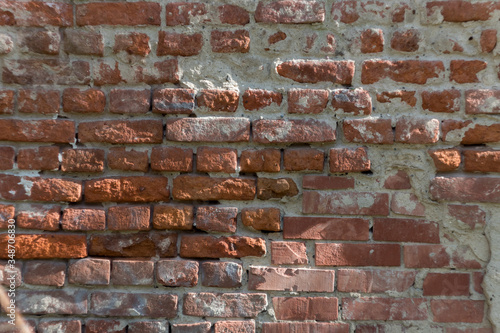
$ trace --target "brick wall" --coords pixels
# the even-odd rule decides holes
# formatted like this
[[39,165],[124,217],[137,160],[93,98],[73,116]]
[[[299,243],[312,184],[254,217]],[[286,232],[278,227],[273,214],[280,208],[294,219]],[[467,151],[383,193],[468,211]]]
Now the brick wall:
[[331,1],[299,0],[206,2],[61,0],[47,1],[0,0],[0,170],[0,254],[4,285],[8,284],[8,219],[16,220],[16,304],[37,333],[238,332],[404,332],[487,333],[500,325],[500,209],[500,48],[497,44],[500,4],[495,1]]

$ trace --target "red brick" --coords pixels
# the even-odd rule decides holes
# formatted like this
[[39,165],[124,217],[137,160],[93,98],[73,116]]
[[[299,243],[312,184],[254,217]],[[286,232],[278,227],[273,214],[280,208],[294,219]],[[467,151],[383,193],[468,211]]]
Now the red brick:
[[344,120],[343,125],[344,138],[349,142],[363,143],[392,144],[394,141],[394,135],[390,119],[354,119],[350,120]]
[[59,230],[59,223],[61,212],[61,207],[57,205],[55,206],[50,206],[34,204],[31,204],[28,206],[19,207],[17,216],[16,221],[18,227],[28,229],[48,230],[53,231]]
[[82,113],[91,113],[95,112],[98,113],[103,112],[106,105],[106,98],[103,92],[99,90],[95,89],[90,89],[82,91],[77,88],[69,88],[64,90],[63,97],[63,111],[73,113],[73,112]]
[[478,73],[483,70],[487,68],[487,63],[479,60],[465,61],[467,60],[451,60],[450,65],[450,81],[454,81],[458,83],[475,83],[480,82],[477,76]]
[[[231,317],[244,317],[246,318],[257,317],[260,313],[265,311],[267,306],[267,295],[262,293],[208,293],[188,293],[184,295],[183,314],[191,316],[228,318]],[[219,304],[224,311],[220,311],[218,307],[210,306],[213,304]]]
[[114,285],[144,285],[149,286],[153,285],[154,281],[154,262],[146,260],[113,260],[112,265],[111,276],[111,280]]
[[327,106],[329,93],[327,90],[313,89],[294,89],[288,91],[288,113],[311,114],[317,114],[323,112]]
[[196,211],[195,224],[197,229],[209,232],[224,233],[235,233],[237,228],[237,219],[238,209],[235,207],[204,206],[199,206]]
[[281,178],[277,179],[267,178],[258,178],[257,185],[257,198],[261,200],[267,200],[276,198],[280,199],[284,197],[292,197],[298,195],[299,191],[297,186],[293,179],[289,178]]
[[341,110],[345,113],[351,113],[355,115],[367,115],[371,114],[372,107],[372,103],[371,98],[367,91],[360,89],[349,90],[345,89],[341,89],[332,91],[332,105],[335,110]]
[[68,273],[68,281],[70,284],[93,285],[108,285],[110,280],[110,261],[106,259],[85,258],[74,262],[69,264]]
[[[275,44],[281,41],[286,39],[287,37],[286,33],[283,32],[283,31],[279,31],[269,36],[268,40],[268,44],[270,45]],[[266,50],[268,50],[267,48]]]
[[463,150],[464,158],[464,170],[468,172],[500,172],[500,151],[486,150]]
[[256,257],[261,257],[265,255],[266,249],[265,240],[261,238],[253,238],[240,236],[222,237],[217,237],[205,235],[192,235],[188,236],[184,235],[181,239],[180,256],[186,258],[240,258],[249,256]]
[[251,149],[242,151],[240,159],[240,171],[243,172],[255,173],[256,172],[280,172],[281,156],[281,152],[277,149],[273,149],[253,150]]
[[313,333],[349,333],[349,324],[343,323],[322,323],[292,322],[273,322],[269,323],[263,323],[262,329],[262,333],[275,333],[290,332]]
[[316,189],[320,190],[331,189],[335,190],[342,189],[349,189],[354,188],[354,179],[350,177],[332,176],[322,176],[308,175],[304,175],[302,182],[302,187],[305,189]]
[[207,11],[204,3],[175,2],[166,4],[166,22],[167,26],[186,25],[191,25],[191,19],[195,23],[202,23],[210,21],[206,17]]
[[183,205],[157,205],[154,207],[153,218],[153,228],[157,229],[178,230],[191,230],[193,227],[193,217],[194,215],[193,206]]
[[200,53],[203,46],[203,38],[201,33],[190,34],[186,34],[171,32],[160,31],[158,36],[158,40],[157,55],[160,56],[170,55],[175,56],[192,56],[197,55]]
[[354,75],[354,61],[343,61],[321,60],[295,60],[291,61],[287,61],[277,65],[276,70],[279,75],[297,82],[306,83],[331,82],[335,84],[350,85]]
[[153,147],[151,154],[151,169],[158,171],[181,172],[191,172],[193,169],[193,153],[192,149],[185,149],[173,147]]
[[150,230],[150,206],[114,206],[108,208],[107,222],[107,226],[108,230]]
[[0,175],[0,197],[5,200],[24,201],[24,200],[35,201],[56,201],[77,202],[81,200],[82,190],[82,185],[81,181],[76,181],[67,179],[53,178],[29,177],[23,177],[11,175]]
[[126,324],[121,324],[119,320],[95,319],[89,319],[91,320],[86,320],[85,325],[85,333],[100,333],[104,332],[109,333],[126,333]]
[[427,311],[427,305],[424,298],[392,298],[370,297],[362,297],[358,298],[342,298],[343,308],[343,316],[344,320],[391,320],[425,320],[428,318]]
[[480,41],[481,52],[488,53],[492,52],[496,46],[497,44],[497,30],[493,29],[488,29],[481,32]]
[[479,323],[483,322],[484,314],[484,300],[431,300],[431,309],[434,317],[433,321],[437,322],[448,323],[452,322],[471,323]]
[[401,103],[405,103],[412,107],[416,105],[417,100],[415,96],[415,91],[396,90],[394,91],[385,91],[377,94],[377,101],[381,103],[392,103],[392,100],[397,99],[399,99]]
[[73,121],[63,120],[52,120],[48,119],[44,120],[32,120],[0,119],[0,141],[36,142],[70,143],[73,143],[75,139],[75,125]]
[[193,112],[195,104],[195,94],[194,90],[190,89],[178,89],[167,88],[163,89],[155,90],[153,94],[153,113],[172,114],[189,114]]
[[255,18],[256,22],[267,23],[298,24],[319,23],[325,21],[325,6],[323,2],[317,1],[311,1],[311,2],[300,0],[278,0],[270,3],[264,4],[261,0],[258,5],[255,14]]
[[0,90],[0,114],[13,114],[15,106],[15,91],[11,90]]
[[62,229],[67,230],[73,231],[82,230],[86,231],[89,230],[105,230],[106,222],[106,217],[105,210],[101,209],[77,208],[66,208],[63,212],[61,221]]
[[96,86],[111,85],[116,85],[127,81],[122,77],[120,69],[119,63],[115,61],[110,61],[106,62],[102,61],[98,61],[94,66],[93,71],[94,83]]
[[461,93],[459,90],[451,89],[450,90],[436,91],[423,91],[421,95],[422,97],[422,109],[434,112],[440,112],[449,113],[456,112],[460,111],[460,103]]
[[321,142],[327,142],[336,141],[335,128],[330,123],[318,120],[310,119],[301,119],[279,120],[261,119],[263,120],[255,120],[252,125],[253,127],[253,141],[259,143],[298,143]]
[[428,80],[436,78],[442,78],[444,70],[444,64],[440,61],[403,60],[401,61],[379,60],[365,60],[362,65],[361,82],[364,84],[371,84],[376,83],[386,78],[390,79],[396,82],[420,84],[426,84]]
[[308,261],[306,245],[304,242],[297,242],[275,241],[271,241],[271,261],[273,265],[307,265]]
[[172,324],[171,327],[171,333],[210,333],[211,331],[211,323],[209,322],[200,322],[202,323],[181,324]]
[[431,245],[404,245],[404,263],[407,268],[474,268],[478,269],[481,268],[481,264],[474,259],[467,259],[475,256],[471,254],[470,249],[466,246],[453,246]]
[[124,3],[116,2],[111,3],[94,3],[80,4],[76,5],[76,24],[80,26],[91,25],[126,25],[130,26],[139,25],[155,25],[159,26],[161,22],[160,14],[161,12],[161,7],[159,3],[145,2]]
[[95,234],[90,236],[89,241],[89,255],[93,256],[108,257],[152,257],[156,256],[163,257],[175,257],[177,254],[177,234],[163,233],[137,233],[133,234]]
[[[45,234],[16,234],[16,259],[59,259],[82,258],[87,256],[87,248],[86,237],[82,235]],[[7,249],[7,242],[9,238],[7,234],[2,234],[0,237],[0,248],[2,251],[0,255],[0,259],[6,259],[8,254]]]
[[340,243],[316,243],[316,265],[319,266],[400,266],[400,257],[401,249],[399,244],[362,244]]
[[19,112],[26,113],[55,114],[59,112],[60,104],[60,95],[59,91],[55,90],[51,90],[25,89],[26,90],[19,90],[18,107]]
[[115,34],[115,43],[113,48],[113,52],[116,53],[123,51],[127,52],[128,54],[141,56],[145,57],[149,54],[151,50],[150,43],[149,44],[150,39],[148,35],[144,33],[134,32],[128,33]]
[[156,62],[145,67],[141,66],[136,66],[132,69],[135,73],[132,79],[127,80],[128,83],[144,83],[148,85],[159,85],[167,83],[179,83],[179,76],[178,59],[167,59],[167,60]]
[[13,147],[0,147],[0,170],[8,170],[13,168],[14,164],[15,155],[15,151]]
[[161,333],[168,332],[169,328],[169,323],[166,321],[160,320],[158,321],[141,321],[137,322],[129,323],[127,327],[127,332],[130,333],[140,333],[144,332],[153,333]]
[[137,151],[133,149],[129,151],[124,147],[115,147],[109,149],[108,156],[108,167],[111,169],[127,171],[141,171],[145,172],[148,171],[149,164],[148,157],[148,153],[145,151]]
[[419,31],[416,29],[410,29],[403,31],[398,31],[394,32],[391,41],[391,48],[398,51],[405,52],[414,52],[418,51],[420,46],[419,44],[421,40]]
[[247,89],[243,95],[242,98],[243,105],[246,110],[252,110],[250,111],[259,110],[265,108],[274,104],[281,107],[282,99],[282,94],[278,92],[271,91],[259,89]]
[[32,52],[41,54],[52,55],[59,55],[60,44],[61,38],[59,33],[52,31],[44,29],[33,28],[29,28],[24,31],[20,32],[19,39],[19,46],[24,49],[27,49]]
[[493,2],[472,3],[460,0],[449,0],[447,1],[433,1],[426,3],[427,17],[438,17],[441,19],[436,23],[445,22],[457,22],[480,21],[485,21],[489,19],[494,9]]
[[198,281],[198,272],[199,266],[198,262],[194,261],[171,259],[164,259],[157,262],[156,267],[156,278],[159,283],[168,287],[193,287],[197,285]]
[[459,221],[468,225],[472,230],[479,226],[480,229],[485,226],[486,222],[486,212],[476,205],[448,205],[448,213]]
[[424,220],[407,219],[385,218],[377,218],[374,220],[373,231],[373,239],[376,241],[410,242],[436,243],[439,244],[440,240],[439,235],[439,228],[438,223]]
[[31,85],[35,85],[44,84],[51,85],[55,84],[60,85],[86,85],[90,83],[90,66],[88,62],[84,61],[74,61],[54,59],[22,59],[20,60],[7,60],[4,62],[2,78],[4,83],[10,84]]
[[204,176],[188,175],[182,175],[176,177],[173,182],[173,188],[172,192],[173,196],[176,200],[201,200],[205,201],[224,200],[253,200],[256,193],[256,185],[254,179],[235,178],[213,178]]
[[359,147],[361,148],[353,149],[336,148],[330,149],[329,153],[330,157],[329,162],[330,172],[334,173],[351,172],[358,172],[369,171],[371,164],[369,159],[365,148]]
[[[24,314],[52,314],[63,315],[65,314],[72,315],[87,314],[87,292],[81,291],[49,290],[23,290],[18,292],[16,299],[16,306],[22,309]],[[40,302],[41,297],[46,301]]]
[[363,31],[362,32],[360,38],[361,45],[360,49],[362,53],[376,53],[383,52],[384,46],[384,37],[382,29],[368,29]]
[[219,321],[214,324],[214,333],[255,333],[255,320],[245,320],[243,321]]
[[83,55],[89,55],[104,56],[104,41],[103,37],[100,33],[92,31],[81,30],[73,29],[66,29],[64,32],[64,46],[65,52],[72,54]]
[[371,270],[349,269],[339,269],[337,272],[337,287],[338,291],[343,292],[378,293],[393,291],[394,292],[406,292],[415,282],[417,272],[413,271],[383,270]]
[[398,169],[397,173],[388,177],[387,178],[384,183],[384,188],[389,189],[401,190],[402,189],[411,189],[411,185],[410,178],[406,172]]
[[65,283],[66,271],[66,263],[60,262],[34,261],[29,262],[25,263],[24,272],[23,278],[25,283],[29,284],[38,285],[42,285],[62,287]]
[[210,111],[235,112],[238,107],[239,99],[239,94],[237,91],[209,89],[210,90],[203,90],[196,98],[197,106],[206,108]]
[[358,218],[338,218],[316,217],[295,217],[285,216],[284,221],[283,237],[286,239],[305,239],[328,240],[354,240],[367,241],[369,238],[369,220]]
[[234,262],[202,262],[202,285],[206,287],[231,288],[237,288],[242,286],[242,280],[243,270],[242,265]]
[[196,155],[196,167],[198,172],[214,172],[235,173],[237,166],[237,150],[229,148],[209,147],[198,147]]
[[442,125],[443,137],[443,141],[447,142],[450,141],[460,141],[460,143],[468,145],[474,145],[493,142],[500,142],[500,123],[495,123],[488,125],[483,125],[475,124],[473,125],[471,120],[466,121],[444,120]]
[[[102,316],[125,317],[130,317],[135,316],[140,317],[163,318],[174,318],[177,314],[177,304],[178,300],[176,295],[152,293],[139,293],[109,292],[104,292],[98,291],[92,293],[90,296],[89,313],[95,315]],[[117,308],[116,304],[121,304]]]
[[211,32],[211,37],[210,41],[212,49],[212,52],[219,53],[245,53],[249,52],[250,46],[250,36],[248,30],[225,31],[215,30]]
[[59,2],[43,2],[41,3],[37,1],[21,2],[13,0],[3,0],[0,4],[0,12],[2,12],[2,18],[0,18],[0,25],[17,26],[27,26],[44,27],[48,25],[57,26],[71,26],[73,23],[73,5]]
[[167,120],[167,126],[166,139],[172,141],[197,142],[242,142],[249,141],[250,133],[250,120],[246,118],[234,117],[205,117],[201,118],[187,118],[171,119]]
[[281,231],[281,214],[279,208],[245,208],[241,210],[241,219],[244,226],[250,227],[256,230],[271,231]]
[[461,160],[460,151],[457,149],[440,149],[436,150],[429,150],[428,152],[431,157],[433,161],[437,171],[445,172],[448,171],[452,171],[456,170],[460,166]]
[[104,150],[98,149],[67,149],[62,152],[62,156],[61,171],[66,172],[102,172],[104,169]]
[[431,180],[430,190],[431,198],[434,200],[440,200],[467,202],[485,202],[500,203],[500,179],[491,177],[451,177],[447,178],[443,177],[437,177]]
[[105,121],[99,121],[83,122],[79,124],[79,142],[83,143],[94,142],[99,142],[119,144],[154,143],[161,143],[163,139],[163,125],[161,120],[109,120]]
[[22,278],[23,264],[19,263],[10,264],[5,260],[0,262],[0,284],[6,287],[4,289],[12,289],[15,287],[20,287],[22,284]]
[[298,149],[286,149],[284,152],[284,169],[288,171],[302,171],[309,170],[322,171],[324,162],[324,152],[320,150],[313,149],[307,148],[300,148]]
[[66,332],[80,332],[82,328],[82,324],[80,320],[48,320],[42,319],[38,325],[38,333],[50,333],[55,331]]
[[469,90],[465,92],[465,101],[466,103],[465,110],[467,114],[500,114],[500,90]]
[[169,201],[168,178],[164,177],[146,176],[129,176],[131,177],[108,178],[96,179],[85,181],[85,201],[90,203],[101,202],[132,202]]
[[334,297],[272,297],[273,305],[277,321],[278,320],[299,320],[334,321],[338,319],[338,299]]
[[[13,219],[14,219],[15,215],[15,207],[12,205],[0,205],[0,228],[4,229],[8,228],[8,220]],[[17,225],[19,225],[19,223],[17,220]]]
[[412,193],[408,193],[401,192],[392,194],[391,207],[391,211],[397,214],[405,215],[420,216],[425,216],[425,212],[426,210],[424,205],[420,201],[418,197]]
[[109,94],[109,109],[111,113],[128,114],[143,113],[147,113],[150,108],[150,91],[148,90],[115,89],[112,89]]
[[225,4],[218,7],[218,11],[220,22],[224,24],[239,25],[245,25],[250,23],[250,16],[248,12],[243,8],[239,6],[229,4]]
[[436,143],[439,139],[440,127],[440,123],[438,119],[423,119],[402,117],[397,120],[395,136],[396,142],[414,144],[423,144]]
[[334,288],[334,281],[335,271],[331,270],[308,269],[302,268],[285,268],[263,267],[250,267],[248,286],[249,290],[283,291],[304,292],[333,292]]
[[426,276],[423,283],[423,296],[469,296],[470,274],[466,273],[433,273],[429,272]]
[[326,193],[310,191],[304,191],[303,196],[303,205],[302,212],[306,214],[330,214],[353,215],[389,215],[389,197],[387,193],[355,192],[326,192]]

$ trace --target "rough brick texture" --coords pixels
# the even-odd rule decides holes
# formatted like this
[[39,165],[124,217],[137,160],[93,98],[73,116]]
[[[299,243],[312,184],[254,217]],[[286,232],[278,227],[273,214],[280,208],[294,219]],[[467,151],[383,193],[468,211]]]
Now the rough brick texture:
[[[0,285],[16,287],[16,309],[25,316],[31,332],[46,333],[380,333],[384,332],[491,333],[500,327],[500,213],[500,99],[499,32],[500,0],[213,0],[0,0]],[[6,315],[0,319],[0,333],[10,329]]]

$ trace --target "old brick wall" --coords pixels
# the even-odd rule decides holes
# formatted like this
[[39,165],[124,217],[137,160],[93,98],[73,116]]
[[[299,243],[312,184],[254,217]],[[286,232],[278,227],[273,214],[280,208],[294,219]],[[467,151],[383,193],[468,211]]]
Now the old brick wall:
[[487,333],[500,327],[500,118],[500,48],[497,44],[500,12],[499,1],[423,0],[371,1],[309,0],[175,2],[168,0],[131,1],[105,0],[0,0],[0,227],[0,254],[4,284],[8,284],[8,224],[16,220],[16,305],[37,333],[240,332],[404,332]]

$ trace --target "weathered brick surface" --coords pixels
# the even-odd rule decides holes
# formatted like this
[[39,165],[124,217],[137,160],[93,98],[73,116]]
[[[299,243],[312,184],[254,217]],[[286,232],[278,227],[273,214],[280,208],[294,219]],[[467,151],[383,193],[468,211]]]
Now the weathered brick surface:
[[[0,0],[0,285],[16,285],[16,309],[27,316],[30,331],[42,333],[253,333],[400,332],[492,333],[500,324],[499,284],[495,275],[499,264],[497,214],[500,197],[500,77],[498,36],[499,0],[261,0],[257,1],[145,0]],[[6,317],[0,320],[0,333],[9,325]]]

